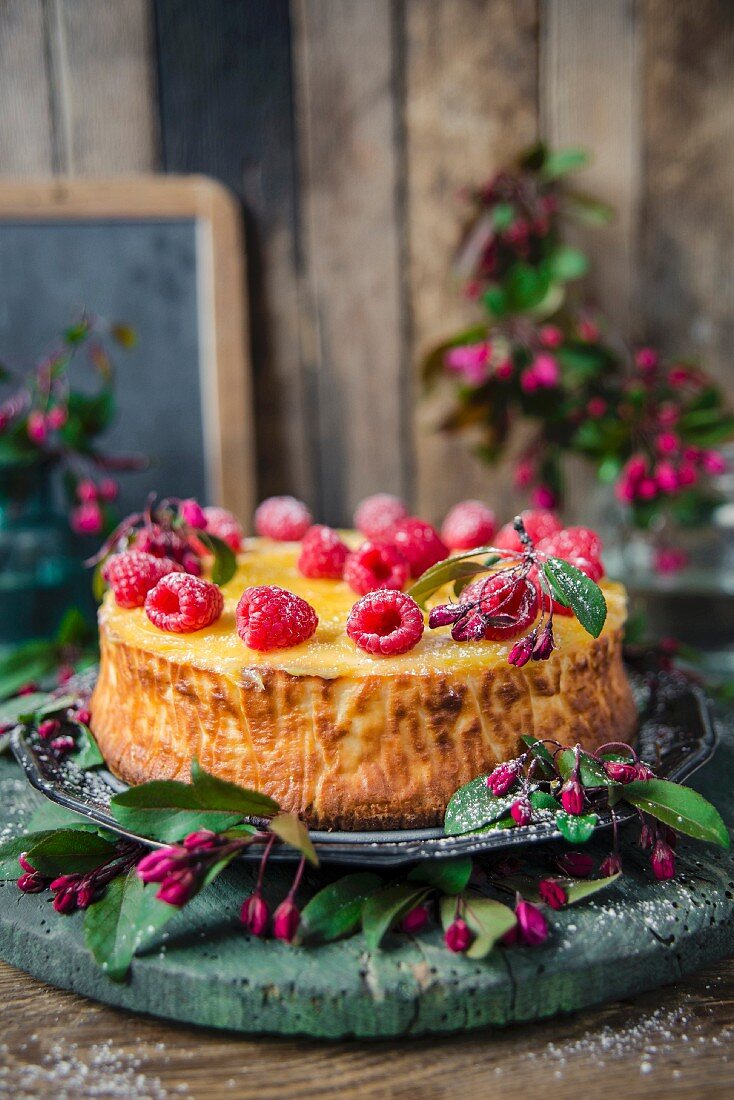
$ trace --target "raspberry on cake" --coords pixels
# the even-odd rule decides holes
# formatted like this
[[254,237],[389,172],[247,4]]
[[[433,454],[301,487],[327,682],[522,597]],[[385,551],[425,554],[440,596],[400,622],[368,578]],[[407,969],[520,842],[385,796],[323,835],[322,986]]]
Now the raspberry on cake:
[[224,542],[236,553],[241,550],[244,537],[243,529],[234,515],[226,509],[219,507],[209,506],[202,509],[206,523],[205,526],[207,533],[219,538]]
[[441,529],[441,538],[450,550],[470,550],[490,543],[495,533],[495,515],[483,502],[476,500],[466,500],[456,505],[448,512]]
[[161,630],[176,633],[191,633],[209,626],[221,615],[223,608],[223,596],[217,585],[186,573],[171,573],[161,579],[145,598],[145,612],[150,621]]
[[349,636],[360,648],[369,653],[392,656],[405,653],[414,648],[424,633],[424,622],[422,612],[413,599],[404,593],[393,590],[370,592],[361,598],[352,609],[347,620],[346,629]]
[[183,570],[181,565],[168,558],[157,557],[140,551],[131,551],[110,556],[103,569],[103,577],[112,589],[118,606],[129,609],[143,606],[147,594],[167,574]]
[[366,540],[356,551],[348,555],[344,569],[344,580],[359,596],[371,591],[381,589],[402,589],[409,578],[410,570],[407,559],[397,547],[387,540]]
[[[562,529],[562,525],[556,514],[548,510],[539,509],[522,511],[521,516],[527,533],[535,543],[543,538],[557,533]],[[494,540],[494,544],[497,548],[521,552],[522,544],[513,523],[507,523],[500,530]]]
[[436,530],[432,525],[416,517],[410,517],[399,522],[392,531],[391,539],[408,561],[411,577],[417,578],[434,564],[448,557],[449,551]]
[[270,538],[276,541],[298,541],[302,539],[313,522],[311,514],[304,503],[291,496],[276,496],[267,499],[258,506],[255,513],[255,530],[259,536]]
[[363,500],[358,506],[354,515],[354,527],[369,539],[376,539],[390,535],[397,523],[408,516],[408,510],[402,501],[396,496],[386,493],[378,493]]
[[349,550],[336,531],[325,525],[314,525],[308,530],[303,538],[298,563],[299,570],[305,577],[329,579],[340,579],[343,575],[345,563]]
[[274,585],[264,585],[246,588],[237,604],[236,615],[237,633],[243,642],[252,649],[263,651],[294,647],[306,642],[315,632],[318,624],[318,617],[310,604],[294,593]]

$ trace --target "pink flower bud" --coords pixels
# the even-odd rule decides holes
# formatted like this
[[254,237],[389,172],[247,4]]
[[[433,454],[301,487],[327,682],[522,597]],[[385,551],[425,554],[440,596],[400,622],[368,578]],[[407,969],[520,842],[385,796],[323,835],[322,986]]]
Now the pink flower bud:
[[466,922],[458,916],[449,926],[444,935],[444,943],[447,948],[454,953],[463,953],[469,946],[472,939],[472,934]]
[[557,385],[560,379],[560,369],[556,360],[553,356],[547,353],[539,353],[533,361],[532,368],[538,386],[544,388],[550,388]]
[[595,419],[603,416],[606,412],[608,407],[607,402],[602,398],[597,396],[590,399],[587,405],[587,412],[589,416]]
[[698,481],[698,472],[692,461],[682,461],[678,467],[677,475],[678,477],[678,485],[681,487],[687,487],[694,484]]
[[633,481],[638,481],[645,476],[647,469],[647,464],[644,458],[639,455],[635,455],[630,458],[625,467],[625,471],[628,477]]
[[184,571],[194,576],[201,576],[203,571],[200,559],[196,554],[187,552],[182,556],[182,564]]
[[645,477],[640,480],[636,487],[636,495],[643,500],[651,500],[655,498],[658,489],[656,481],[652,478]]
[[635,355],[635,363],[639,370],[645,373],[655,370],[659,362],[659,355],[657,351],[650,347],[643,347],[638,350]]
[[655,825],[651,825],[646,821],[642,823],[639,839],[639,845],[642,850],[646,850],[652,848],[655,843],[657,836],[657,830]]
[[487,777],[486,784],[489,789],[496,797],[500,797],[506,793],[512,786],[516,780],[520,770],[520,762],[516,760],[498,765]]
[[507,358],[500,362],[495,369],[495,375],[498,380],[503,381],[507,381],[512,377],[514,370],[512,359]]
[[532,819],[532,808],[528,799],[523,796],[514,802],[510,808],[510,813],[513,819],[518,826],[524,826],[529,824]]
[[27,682],[19,688],[15,695],[20,696],[24,696],[36,693],[39,689],[39,685],[35,682]]
[[182,843],[183,847],[188,850],[200,849],[209,850],[217,846],[220,842],[218,835],[212,831],[207,829],[201,829],[186,836]]
[[611,876],[622,872],[622,867],[621,860],[618,853],[612,852],[603,860],[599,868],[599,876],[603,878]]
[[521,374],[520,383],[522,390],[526,393],[534,393],[539,387],[538,379],[532,366],[525,369]]
[[46,719],[39,724],[37,732],[40,738],[46,740],[55,737],[59,732],[61,728],[61,723],[55,719]]
[[453,624],[459,618],[466,613],[466,607],[463,605],[455,605],[450,604],[434,607],[431,611],[429,617],[429,626],[431,629]]
[[63,664],[59,666],[56,676],[57,682],[59,686],[64,686],[75,674],[75,670],[72,664]]
[[92,501],[83,504],[72,510],[70,523],[73,530],[78,534],[99,534],[102,529],[103,523],[103,518],[102,513],[96,501]]
[[76,494],[79,501],[83,503],[88,503],[97,500],[97,486],[93,480],[87,478],[79,481],[76,488]]
[[44,443],[47,437],[48,429],[44,415],[38,411],[34,411],[29,414],[27,422],[27,433],[30,440],[34,443],[39,445]]
[[491,358],[491,345],[485,342],[472,345],[466,345],[449,349],[445,357],[445,364],[448,370],[453,371],[460,375],[465,382],[475,387],[483,384],[489,376],[489,366]]
[[675,433],[668,431],[659,433],[655,442],[657,451],[661,454],[674,454],[678,452],[680,445],[680,441],[678,437]]
[[91,905],[95,898],[96,891],[94,887],[90,885],[85,885],[78,890],[76,898],[77,906],[80,910],[85,910]]
[[532,501],[534,506],[541,509],[551,509],[555,508],[557,501],[555,493],[546,484],[537,486],[532,495]]
[[692,376],[690,371],[686,368],[681,366],[673,366],[668,373],[668,380],[671,386],[675,388],[679,388],[686,385],[690,381]]
[[551,623],[549,621],[541,633],[532,651],[532,659],[535,661],[546,660],[550,658],[551,654],[555,647],[555,643]]
[[713,450],[704,451],[701,457],[701,463],[703,468],[707,474],[714,476],[720,475],[726,472],[727,468],[727,464],[725,458],[720,452]]
[[77,906],[77,896],[75,888],[65,888],[56,892],[53,902],[53,908],[58,912],[64,914],[68,914],[76,910]]
[[533,654],[535,642],[534,632],[522,638],[514,644],[509,653],[507,659],[509,663],[517,667],[522,667],[529,662]]
[[102,500],[109,503],[113,502],[117,497],[119,493],[119,485],[113,478],[105,478],[100,482],[99,489],[99,495]]
[[568,779],[561,789],[561,802],[565,811],[569,814],[574,815],[579,815],[583,813],[584,805],[584,796],[582,787],[578,780],[572,777]]
[[76,747],[73,737],[66,735],[62,735],[49,741],[49,746],[53,752],[62,755],[73,751]]
[[688,556],[686,552],[679,548],[673,547],[661,547],[654,550],[653,561],[653,567],[656,572],[661,575],[671,575],[680,571],[688,564]]
[[595,342],[599,337],[599,329],[597,324],[590,320],[586,319],[582,319],[579,323],[578,328],[580,339],[586,342]]
[[655,878],[661,881],[672,879],[675,875],[675,856],[671,847],[664,840],[658,840],[653,849],[650,862]]
[[17,885],[20,890],[25,893],[39,893],[45,890],[47,885],[47,880],[37,872],[28,872],[20,876],[17,881]]
[[660,490],[666,493],[675,493],[678,488],[678,477],[676,471],[670,462],[664,461],[657,464],[655,468],[655,479]]
[[175,848],[168,847],[154,851],[143,857],[137,864],[136,873],[144,883],[155,882],[163,882],[166,878],[177,870],[180,864],[180,858],[177,854]]
[[197,878],[193,871],[188,868],[183,868],[173,872],[166,877],[156,895],[157,899],[177,908],[183,907],[196,893],[198,886]]
[[654,771],[649,766],[642,762],[638,762],[635,769],[635,781],[645,781],[654,778]]
[[517,488],[526,488],[531,484],[535,475],[534,464],[529,459],[521,459],[516,464],[513,477],[514,483]]
[[286,898],[275,910],[273,924],[273,930],[275,938],[290,943],[294,938],[298,929],[300,918],[299,910],[290,898]]
[[18,862],[21,868],[26,872],[32,874],[36,873],[36,868],[28,861],[26,853],[21,853],[18,858]]
[[609,761],[604,764],[604,768],[609,778],[615,782],[623,784],[629,783],[635,781],[638,777],[637,767],[635,764],[619,761]]
[[552,878],[548,878],[541,881],[538,888],[541,899],[553,910],[559,910],[568,902],[568,894],[561,884]]
[[531,903],[523,900],[516,905],[515,914],[518,922],[517,927],[519,940],[526,945],[535,946],[544,942],[548,936],[548,925],[545,917],[540,909]]
[[52,430],[57,430],[64,426],[68,418],[68,412],[65,406],[56,406],[50,410],[46,418],[47,426]]
[[540,327],[539,334],[539,338],[544,347],[553,349],[559,347],[563,342],[563,333],[557,326],[548,324]]
[[270,919],[269,909],[263,898],[256,892],[244,900],[241,910],[240,919],[247,931],[256,936],[260,937],[266,933]]
[[588,878],[591,874],[594,868],[594,862],[591,856],[586,853],[575,851],[565,853],[557,858],[556,862],[559,869],[564,874],[570,877],[579,878]]
[[413,934],[417,933],[423,929],[428,922],[429,918],[429,911],[426,905],[419,905],[410,910],[400,922],[398,926],[400,931]]
[[181,502],[180,507],[180,514],[185,523],[196,529],[205,529],[207,525],[207,520],[203,510],[199,504],[195,499],[188,499]]

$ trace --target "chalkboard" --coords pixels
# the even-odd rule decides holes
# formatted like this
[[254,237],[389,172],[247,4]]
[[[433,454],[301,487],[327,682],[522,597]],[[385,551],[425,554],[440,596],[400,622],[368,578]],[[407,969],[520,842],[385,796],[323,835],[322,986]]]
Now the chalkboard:
[[244,318],[243,252],[235,201],[219,184],[198,177],[141,179],[0,184],[0,359],[12,366],[35,361],[81,309],[132,326],[137,338],[134,349],[115,352],[118,416],[103,442],[109,451],[138,451],[150,456],[149,469],[123,476],[121,506],[126,512],[138,508],[149,491],[223,503],[249,518],[254,493],[248,356]]

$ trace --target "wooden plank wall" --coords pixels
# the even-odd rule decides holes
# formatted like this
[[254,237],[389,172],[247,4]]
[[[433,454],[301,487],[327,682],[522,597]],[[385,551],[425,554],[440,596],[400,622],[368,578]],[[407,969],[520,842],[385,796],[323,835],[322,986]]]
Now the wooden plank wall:
[[288,490],[306,498],[327,522],[345,522],[359,497],[382,487],[403,494],[423,513],[437,519],[458,496],[482,495],[507,513],[516,502],[505,470],[484,469],[459,442],[431,431],[441,407],[419,400],[416,368],[423,349],[472,315],[451,282],[450,259],[462,216],[458,193],[463,184],[479,182],[539,133],[554,143],[582,143],[596,153],[586,184],[617,207],[615,225],[581,237],[594,258],[593,290],[626,335],[654,339],[673,351],[700,354],[734,394],[730,353],[734,318],[734,5],[724,0],[283,0],[2,0],[0,15],[0,175],[103,174],[145,171],[205,172],[225,182],[241,197],[246,218],[261,495]]

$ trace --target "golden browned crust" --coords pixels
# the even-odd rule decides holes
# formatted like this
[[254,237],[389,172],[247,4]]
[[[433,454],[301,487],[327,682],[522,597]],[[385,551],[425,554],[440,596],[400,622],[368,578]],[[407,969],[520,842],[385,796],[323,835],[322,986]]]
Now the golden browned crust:
[[206,771],[273,796],[283,808],[300,814],[312,827],[350,829],[418,827],[441,824],[448,800],[458,787],[520,751],[522,734],[593,748],[608,740],[628,740],[635,730],[636,711],[622,663],[621,630],[611,631],[584,646],[555,652],[550,660],[518,669],[506,663],[470,673],[345,676],[329,679],[314,675],[294,676],[280,669],[243,669],[239,683],[189,664],[181,664],[119,640],[102,622],[100,674],[91,704],[93,730],[111,771],[132,784],[160,777],[188,780],[191,759],[196,756]]

